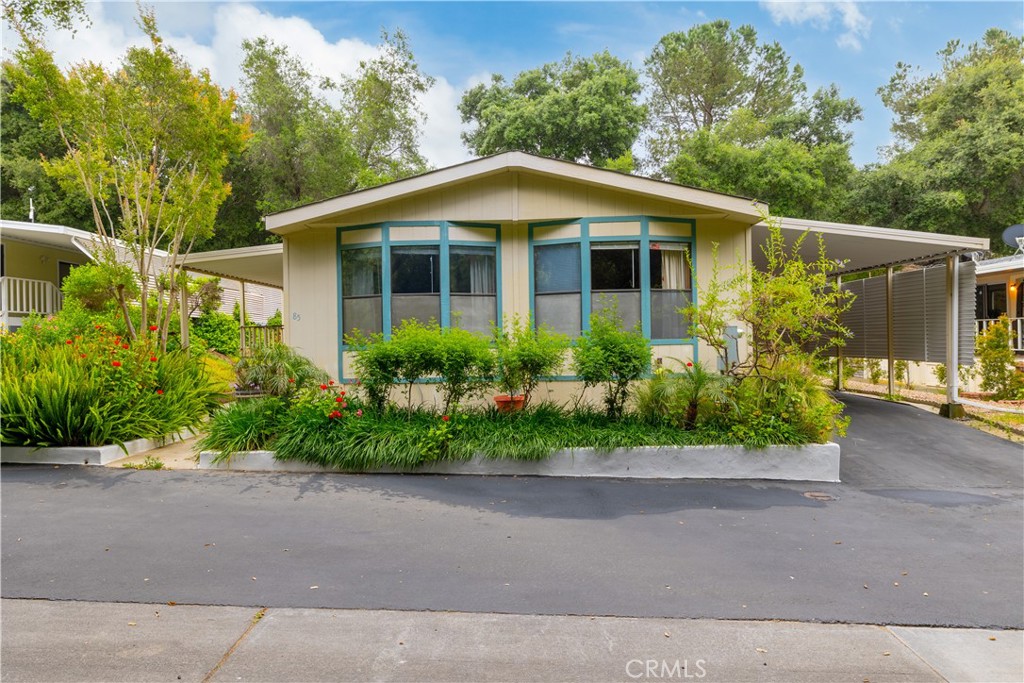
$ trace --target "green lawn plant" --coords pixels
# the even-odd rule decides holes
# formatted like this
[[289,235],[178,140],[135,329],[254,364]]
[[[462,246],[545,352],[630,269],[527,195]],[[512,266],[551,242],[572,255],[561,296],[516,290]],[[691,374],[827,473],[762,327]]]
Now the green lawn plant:
[[496,326],[492,329],[497,358],[498,384],[503,392],[511,397],[523,396],[523,406],[528,406],[533,394],[542,378],[556,374],[561,367],[570,342],[568,337],[555,332],[545,325],[535,328],[529,317],[524,321],[517,316],[505,319],[503,327]]
[[1024,399],[1024,375],[1016,370],[1014,352],[1010,344],[1010,321],[1005,315],[987,327],[985,331],[978,335],[975,346],[979,363],[978,372],[981,389],[993,393],[994,400]]
[[651,358],[648,342],[638,329],[625,329],[615,306],[607,306],[590,317],[590,329],[583,333],[572,350],[572,363],[574,372],[584,383],[585,388],[604,385],[603,399],[607,416],[613,420],[621,418],[630,395],[630,385],[650,370]]
[[34,447],[95,446],[141,438],[154,438],[198,426],[216,407],[220,397],[210,379],[201,357],[185,352],[160,352],[154,329],[130,342],[99,322],[92,329],[51,344],[47,336],[60,325],[55,321],[46,321],[15,333],[0,335],[0,351],[4,380],[0,388],[3,411],[0,438],[3,444]]

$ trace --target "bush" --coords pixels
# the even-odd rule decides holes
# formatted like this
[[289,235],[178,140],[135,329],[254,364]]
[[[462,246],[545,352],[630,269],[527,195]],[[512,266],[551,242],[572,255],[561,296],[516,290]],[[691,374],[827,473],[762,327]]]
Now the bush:
[[266,322],[266,326],[283,326],[283,317],[282,313],[280,309],[276,309],[273,315],[268,318]]
[[621,417],[630,392],[630,384],[650,370],[651,357],[647,339],[642,336],[638,329],[626,330],[622,328],[622,322],[615,307],[611,306],[591,316],[589,329],[577,341],[572,353],[574,371],[587,388],[604,384],[604,402],[607,416],[613,420]]
[[535,330],[529,317],[524,324],[517,316],[506,320],[504,327],[493,327],[493,334],[497,355],[498,383],[502,391],[510,396],[523,395],[523,405],[528,407],[531,397],[542,377],[556,374],[562,364],[565,353],[569,346],[568,336],[557,333],[544,325]]
[[229,315],[214,311],[214,312],[202,315],[192,320],[190,333],[202,339],[209,350],[213,350],[229,356],[238,357],[240,349],[240,329],[237,321]]
[[44,329],[1,335],[0,352],[4,379],[0,392],[3,415],[0,438],[3,444],[36,447],[59,446],[95,446],[141,438],[153,438],[197,426],[218,404],[219,395],[209,379],[202,358],[181,352],[159,353],[153,333],[147,333],[131,344],[99,323],[92,330],[49,344]]
[[353,365],[357,376],[357,384],[365,394],[368,405],[377,413],[383,413],[390,401],[391,391],[401,371],[401,357],[396,346],[387,341],[380,333],[368,336],[357,331],[346,337],[345,341],[355,353]]
[[667,368],[659,368],[651,379],[640,384],[636,390],[636,405],[640,418],[648,422],[666,424],[687,430],[696,428],[700,420],[722,410],[722,404],[729,401],[730,380],[727,376],[707,371],[702,365],[687,362],[679,375],[670,374]]
[[487,338],[469,331],[457,328],[435,329],[437,338],[437,366],[433,369],[433,374],[440,378],[439,386],[443,401],[442,413],[447,413],[467,396],[481,395],[489,384],[489,378],[494,372],[495,358]]
[[1015,355],[1010,345],[1010,321],[1004,314],[995,322],[989,325],[985,331],[978,335],[976,343],[976,352],[979,362],[979,373],[981,390],[993,392],[995,400],[1016,399],[1024,399],[1024,377],[1015,368]]
[[61,288],[66,298],[78,301],[85,308],[93,312],[112,312],[116,315],[122,315],[116,305],[118,288],[123,288],[126,297],[130,300],[138,299],[140,291],[131,270],[126,264],[88,263],[73,268],[63,282]]
[[329,378],[328,374],[308,359],[298,354],[287,345],[274,343],[254,346],[249,355],[240,359],[235,367],[239,387],[255,389],[273,396],[290,396],[298,390],[327,382]]
[[280,397],[262,397],[248,400],[237,401],[216,413],[208,423],[205,436],[197,443],[198,450],[217,451],[214,462],[228,461],[233,453],[244,451],[268,449],[279,431],[285,415],[285,403]]

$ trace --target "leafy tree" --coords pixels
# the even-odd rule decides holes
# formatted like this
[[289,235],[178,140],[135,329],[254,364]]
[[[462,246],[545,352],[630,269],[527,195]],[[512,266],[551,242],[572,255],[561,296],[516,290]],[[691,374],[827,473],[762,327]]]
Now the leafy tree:
[[45,22],[49,21],[57,28],[75,32],[81,23],[90,23],[85,7],[85,0],[3,0],[3,15],[12,25],[16,25],[19,30],[38,35],[42,33]]
[[366,165],[360,175],[359,186],[366,187],[427,171],[427,165],[418,148],[419,129],[426,117],[419,104],[419,98],[433,86],[435,79],[421,72],[403,32],[399,30],[392,34],[382,31],[381,55],[371,60],[361,62],[356,77],[342,79],[341,87],[344,97],[343,110],[348,120],[356,155]]
[[[21,29],[22,42],[7,73],[14,84],[13,96],[37,120],[60,136],[67,150],[64,157],[47,161],[43,167],[65,187],[84,192],[90,202],[94,223],[104,248],[96,256],[109,265],[129,258],[139,285],[140,324],[143,329],[155,324],[164,349],[183,276],[181,261],[197,239],[211,233],[218,207],[231,190],[221,177],[230,154],[240,148],[248,135],[248,126],[233,120],[234,98],[212,83],[207,72],[194,73],[179,54],[162,43],[152,9],[141,8],[140,23],[151,45],[129,49],[116,72],[108,73],[102,66],[87,62],[73,67],[65,74],[55,64],[52,53],[33,34]],[[137,336],[125,287],[117,288],[117,300],[132,340]],[[155,287],[156,308],[151,311],[150,296]],[[166,258],[157,259],[156,249],[167,250]]]
[[604,385],[604,401],[608,418],[616,421],[622,417],[631,393],[630,385],[651,370],[651,352],[648,341],[641,333],[638,326],[631,330],[625,328],[616,306],[609,306],[590,316],[590,328],[577,339],[572,351],[572,367],[574,372],[584,383],[585,388]]
[[789,112],[806,89],[801,65],[790,66],[790,59],[778,43],[758,43],[755,29],[747,24],[733,29],[727,20],[720,20],[694,26],[685,32],[673,32],[662,37],[645,62],[646,72],[653,86],[649,103],[653,129],[651,151],[656,160],[669,157],[676,141],[693,131],[711,129],[718,123],[726,120],[738,109],[747,109],[758,119],[765,120]]
[[0,90],[0,116],[4,124],[0,128],[0,154],[3,160],[0,171],[0,214],[4,219],[28,221],[30,217],[30,198],[38,222],[57,224],[88,229],[92,222],[92,215],[88,200],[82,191],[63,190],[55,179],[47,175],[43,167],[43,160],[61,156],[67,151],[57,131],[41,127],[12,96],[13,84],[6,74],[9,66],[5,64]]
[[474,154],[486,155],[515,150],[603,166],[615,161],[616,170],[630,170],[633,163],[624,160],[639,135],[646,115],[645,107],[638,101],[641,90],[638,73],[628,64],[605,51],[586,58],[567,56],[563,60],[520,73],[508,84],[502,75],[494,75],[490,84],[476,86],[464,92],[459,108],[463,122],[476,124],[472,130],[462,134],[463,141]]
[[1024,216],[1024,40],[999,29],[989,29],[981,42],[962,50],[959,41],[952,41],[939,54],[943,62],[939,73],[921,77],[909,65],[900,63],[891,81],[878,92],[894,114],[892,129],[896,138],[887,163],[872,166],[854,179],[846,216],[851,220],[894,227],[990,237],[994,248],[1001,249],[1000,231]]

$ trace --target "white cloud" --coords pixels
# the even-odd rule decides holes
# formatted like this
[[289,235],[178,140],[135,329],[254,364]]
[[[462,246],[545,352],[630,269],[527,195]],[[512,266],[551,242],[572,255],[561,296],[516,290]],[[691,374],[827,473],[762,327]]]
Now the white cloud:
[[840,48],[856,51],[862,50],[862,40],[869,36],[871,27],[871,19],[864,15],[857,3],[849,0],[840,0],[835,2],[813,1],[762,0],[759,5],[767,11],[776,24],[790,23],[797,25],[806,23],[823,30],[830,28],[834,19],[838,19],[845,30],[837,37],[836,42]]
[[[358,38],[341,38],[331,42],[308,20],[295,16],[277,16],[246,3],[207,4],[203,3],[157,3],[155,8],[158,25],[166,42],[186,58],[194,69],[208,69],[214,81],[225,87],[237,89],[241,78],[242,40],[268,36],[301,58],[315,75],[333,77],[356,74],[360,61],[371,59],[379,53],[377,47]],[[58,64],[64,67],[87,60],[113,68],[130,46],[145,44],[145,36],[135,23],[135,14],[116,4],[95,3],[87,5],[93,25],[80,29],[72,39],[67,33],[52,32],[46,37]],[[420,104],[428,116],[421,140],[421,149],[429,163],[441,168],[470,158],[459,137],[462,127],[457,107],[462,91],[440,76],[435,84],[421,99]],[[17,44],[17,37],[6,29],[2,38],[6,49]],[[489,73],[468,78],[464,88],[489,80]],[[205,33],[205,40],[194,37],[200,33]]]

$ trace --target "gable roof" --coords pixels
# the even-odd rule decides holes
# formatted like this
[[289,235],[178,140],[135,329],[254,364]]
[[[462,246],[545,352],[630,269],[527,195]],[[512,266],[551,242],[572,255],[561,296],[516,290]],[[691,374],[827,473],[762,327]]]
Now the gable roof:
[[678,202],[752,223],[756,222],[768,208],[766,204],[747,198],[685,186],[673,183],[520,152],[507,152],[473,160],[378,186],[357,191],[268,215],[264,218],[267,229],[281,235],[306,227],[305,223],[327,219],[383,203],[503,173],[522,172],[570,181],[596,188]]

